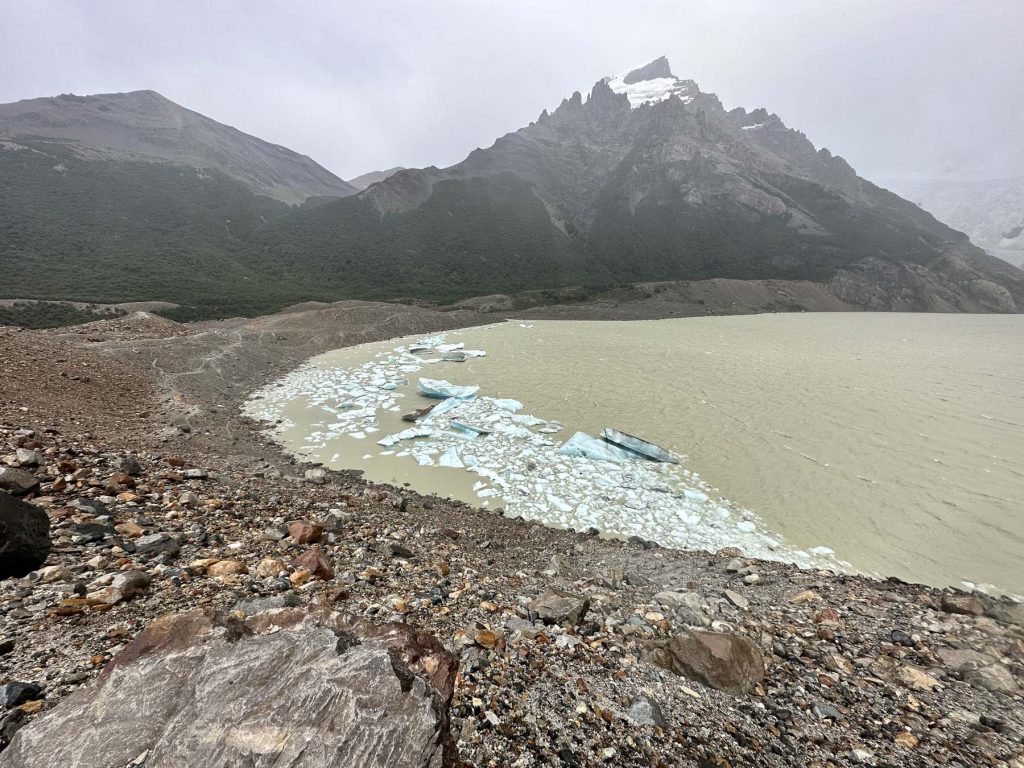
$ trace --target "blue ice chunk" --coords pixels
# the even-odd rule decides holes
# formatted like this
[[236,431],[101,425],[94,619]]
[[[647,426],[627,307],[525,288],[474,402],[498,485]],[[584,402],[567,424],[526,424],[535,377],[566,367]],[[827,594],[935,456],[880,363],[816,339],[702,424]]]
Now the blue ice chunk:
[[418,391],[425,396],[439,399],[452,398],[465,398],[473,396],[479,391],[479,386],[463,386],[451,384],[445,380],[438,380],[423,378],[418,379]]
[[503,410],[515,413],[523,408],[523,404],[517,400],[506,398],[499,398],[492,401],[495,406]]
[[453,410],[466,402],[473,400],[473,396],[465,398],[450,397],[433,407],[427,415],[428,420],[447,413]]
[[476,435],[486,435],[491,433],[491,430],[464,422],[458,421],[453,419],[450,423],[451,427],[458,430]]
[[560,455],[580,457],[617,463],[621,463],[627,460],[635,460],[639,458],[636,454],[582,432],[577,432],[557,450]]
[[458,449],[456,446],[451,446],[443,453],[439,459],[439,465],[443,467],[462,468],[464,465],[459,456]]

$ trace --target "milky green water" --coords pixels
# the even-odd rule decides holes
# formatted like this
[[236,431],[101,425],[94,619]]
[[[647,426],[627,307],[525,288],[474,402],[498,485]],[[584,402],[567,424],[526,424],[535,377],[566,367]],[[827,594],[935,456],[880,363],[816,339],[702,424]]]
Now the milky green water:
[[[649,439],[685,456],[685,464],[731,500],[754,511],[794,547],[826,545],[860,571],[943,585],[969,581],[1024,594],[1024,316],[858,314],[788,314],[624,322],[536,322],[526,329],[518,323],[447,333],[445,339],[488,351],[487,356],[423,373],[463,384],[478,384],[487,395],[520,399],[526,412],[567,424],[566,437],[578,428],[596,435],[608,424]],[[361,462],[353,455],[342,457],[341,464],[363,468],[373,480],[411,480],[414,486],[474,500],[465,473],[430,467],[410,468],[408,459],[378,456]],[[339,350],[317,359],[321,366],[355,366],[398,341]],[[293,432],[302,433],[300,410],[290,416],[299,420]]]

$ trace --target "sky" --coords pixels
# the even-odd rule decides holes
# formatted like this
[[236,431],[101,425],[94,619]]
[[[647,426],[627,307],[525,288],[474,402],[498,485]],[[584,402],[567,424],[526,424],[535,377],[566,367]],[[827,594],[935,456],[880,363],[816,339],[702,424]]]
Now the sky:
[[587,93],[595,81],[667,54],[676,76],[695,79],[703,91],[717,93],[726,107],[764,107],[850,163],[868,179],[1024,176],[1024,0],[674,0],[504,0],[379,0],[375,2],[244,0],[0,0],[0,103],[41,96],[153,89],[189,109],[308,155],[343,178],[394,166],[448,165],[526,124],[576,90]]

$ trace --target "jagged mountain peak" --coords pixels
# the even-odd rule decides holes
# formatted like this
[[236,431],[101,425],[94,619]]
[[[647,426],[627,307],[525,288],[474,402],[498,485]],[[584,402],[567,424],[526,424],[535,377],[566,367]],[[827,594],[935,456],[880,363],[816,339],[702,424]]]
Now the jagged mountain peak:
[[666,78],[674,78],[669,62],[666,56],[662,56],[645,65],[628,72],[622,79],[625,84],[632,84],[647,80]]
[[701,92],[694,80],[683,80],[673,74],[668,60],[664,55],[645,65],[629,71],[624,74],[606,77],[602,80],[614,93],[628,96],[631,108],[636,108],[649,104],[660,102],[674,96],[688,104]]

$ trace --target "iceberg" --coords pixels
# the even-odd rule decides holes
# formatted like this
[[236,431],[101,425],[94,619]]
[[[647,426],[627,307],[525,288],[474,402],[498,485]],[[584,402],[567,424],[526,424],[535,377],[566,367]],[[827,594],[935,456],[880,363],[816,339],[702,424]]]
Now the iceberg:
[[439,399],[452,398],[466,398],[474,396],[479,391],[479,387],[470,385],[466,386],[454,385],[445,380],[440,380],[421,378],[418,381],[418,391],[425,396]]
[[629,434],[607,427],[603,431],[603,436],[605,440],[632,451],[652,460],[667,463],[678,464],[679,460],[667,450],[647,441]]
[[577,432],[558,449],[558,454],[566,456],[580,457],[617,463],[621,463],[627,460],[635,460],[639,458],[637,454],[582,432]]

